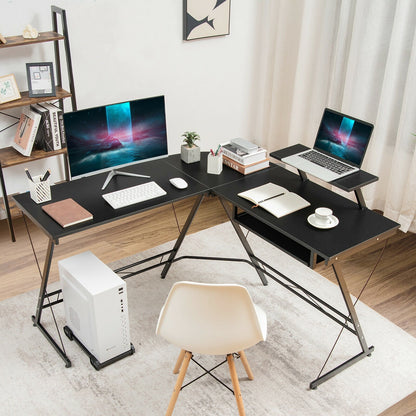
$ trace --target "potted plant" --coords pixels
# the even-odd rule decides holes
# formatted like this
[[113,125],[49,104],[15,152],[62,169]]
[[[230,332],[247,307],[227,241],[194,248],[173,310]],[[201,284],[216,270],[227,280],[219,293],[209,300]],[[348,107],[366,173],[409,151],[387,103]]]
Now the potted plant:
[[200,148],[194,143],[201,138],[196,132],[188,131],[182,134],[184,144],[181,147],[181,159],[186,163],[192,163],[200,161]]

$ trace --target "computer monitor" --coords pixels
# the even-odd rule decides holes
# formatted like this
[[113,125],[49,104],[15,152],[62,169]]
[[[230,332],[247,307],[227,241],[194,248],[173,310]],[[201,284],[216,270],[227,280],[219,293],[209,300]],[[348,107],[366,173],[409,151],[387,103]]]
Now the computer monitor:
[[72,179],[106,171],[111,171],[104,185],[103,189],[115,174],[124,174],[115,169],[133,164],[167,156],[168,154],[165,103],[164,96],[160,96],[112,104],[66,113],[64,113],[64,123],[66,135],[70,175]]

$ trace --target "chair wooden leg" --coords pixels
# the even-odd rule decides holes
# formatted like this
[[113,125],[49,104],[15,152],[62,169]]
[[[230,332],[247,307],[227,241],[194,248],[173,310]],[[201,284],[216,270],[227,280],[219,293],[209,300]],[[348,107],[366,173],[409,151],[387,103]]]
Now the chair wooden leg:
[[180,352],[179,357],[178,355],[177,361],[173,370],[173,373],[176,374],[178,373],[182,364],[186,352],[183,348]]
[[192,353],[188,351],[186,351],[184,357],[181,368],[169,403],[168,408],[166,412],[166,416],[171,416],[173,412],[181,387],[182,386],[189,363],[192,357]]
[[254,378],[254,376],[252,372],[249,364],[244,351],[242,350],[243,351],[239,351],[238,353],[240,356],[241,361],[244,367],[246,372],[249,379],[249,380],[253,380]]
[[227,358],[231,377],[235,396],[239,413],[240,416],[245,416],[245,412],[240,388],[238,378],[236,371],[233,355],[228,353]]

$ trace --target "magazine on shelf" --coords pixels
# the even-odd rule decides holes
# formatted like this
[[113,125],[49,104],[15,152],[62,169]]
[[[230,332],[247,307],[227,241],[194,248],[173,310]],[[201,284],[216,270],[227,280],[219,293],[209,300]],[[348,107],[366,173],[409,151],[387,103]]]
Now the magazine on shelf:
[[269,182],[269,183],[251,189],[240,193],[237,195],[248,200],[255,204],[253,208],[258,206],[266,210],[278,218],[280,218],[286,215],[309,206],[311,204],[296,193],[290,192],[285,188],[274,183]]
[[243,165],[247,165],[255,163],[263,160],[267,157],[266,153],[267,153],[265,149],[259,147],[256,152],[250,153],[243,150],[231,142],[228,142],[221,145],[222,151],[224,155],[233,160]]
[[229,140],[231,143],[249,154],[254,153],[258,150],[259,146],[245,139],[241,138],[237,138]]
[[37,113],[28,108],[24,107],[22,111],[14,139],[12,143],[12,147],[19,151],[22,155],[27,156],[31,154],[39,126],[41,118],[41,116]]

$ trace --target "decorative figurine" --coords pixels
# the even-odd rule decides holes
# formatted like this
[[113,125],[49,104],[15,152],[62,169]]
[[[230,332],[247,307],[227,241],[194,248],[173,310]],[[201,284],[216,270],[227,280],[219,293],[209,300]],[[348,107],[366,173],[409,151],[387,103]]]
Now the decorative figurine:
[[23,38],[28,39],[34,39],[38,37],[38,31],[29,24],[28,24],[23,31]]

